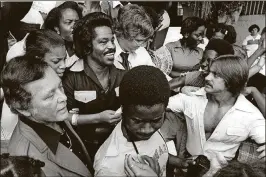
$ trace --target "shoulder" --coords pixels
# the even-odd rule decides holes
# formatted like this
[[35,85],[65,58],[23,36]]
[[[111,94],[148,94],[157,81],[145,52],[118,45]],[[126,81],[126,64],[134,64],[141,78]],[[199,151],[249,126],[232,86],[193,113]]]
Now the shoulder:
[[176,47],[182,47],[180,41],[176,41],[174,42],[170,42],[165,45],[169,51],[170,50],[171,50]]
[[28,156],[29,150],[31,143],[29,139],[25,136],[23,135],[25,134],[20,131],[19,123],[18,123],[15,128],[11,138],[9,142],[8,151],[10,154],[11,155],[24,155]]

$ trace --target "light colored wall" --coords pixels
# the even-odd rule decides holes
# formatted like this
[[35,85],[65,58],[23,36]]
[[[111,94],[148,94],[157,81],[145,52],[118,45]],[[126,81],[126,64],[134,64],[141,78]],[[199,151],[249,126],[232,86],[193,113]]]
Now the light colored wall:
[[249,25],[250,26],[254,24],[257,24],[260,28],[260,33],[265,26],[265,15],[250,15],[246,16],[240,16],[240,17],[236,25],[234,25],[235,29],[237,33],[237,37],[236,44],[241,45],[246,36],[247,36],[251,33],[248,32]]

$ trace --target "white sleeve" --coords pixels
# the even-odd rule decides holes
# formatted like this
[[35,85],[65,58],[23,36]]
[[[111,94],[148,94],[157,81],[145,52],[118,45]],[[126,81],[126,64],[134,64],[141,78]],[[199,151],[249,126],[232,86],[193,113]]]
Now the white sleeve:
[[243,46],[247,45],[248,40],[249,36],[247,36],[243,41],[242,45],[245,45]]
[[252,122],[250,134],[249,134],[251,138],[257,142],[258,144],[265,143],[265,119],[263,118],[264,119],[259,119]]
[[171,109],[174,112],[184,112],[185,106],[185,101],[187,96],[181,93],[178,94],[173,96],[169,98],[169,102],[167,108]]

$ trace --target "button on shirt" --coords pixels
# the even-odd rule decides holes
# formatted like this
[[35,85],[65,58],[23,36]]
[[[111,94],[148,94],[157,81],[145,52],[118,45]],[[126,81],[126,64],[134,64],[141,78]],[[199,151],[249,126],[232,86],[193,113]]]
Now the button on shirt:
[[247,100],[242,94],[238,96],[237,100],[235,104],[224,116],[208,140],[207,141],[205,136],[204,121],[204,111],[208,102],[204,88],[203,88],[196,92],[195,91],[195,96],[188,96],[183,94],[179,94],[174,96],[170,98],[168,106],[172,111],[177,112],[183,112],[185,116],[187,125],[188,133],[188,137],[186,147],[188,151],[191,155],[198,155],[202,154],[206,155],[209,159],[213,159],[213,152],[220,157],[224,158],[223,161],[230,160],[234,157],[237,150],[241,142],[245,140],[250,137],[258,143],[265,143],[265,120],[260,111]]
[[[129,53],[128,57],[129,65],[130,69],[131,69],[137,66],[144,65],[154,66],[155,68],[155,64],[152,61],[151,57],[147,51],[144,47],[139,47],[135,52]],[[116,47],[115,58],[114,64],[118,69],[125,70],[125,69],[122,64],[123,62],[123,60],[121,56],[120,57],[120,53],[124,52],[122,48],[120,46],[116,38],[114,42]]]
[[[87,63],[80,59],[73,65],[68,73],[66,73],[63,83],[64,90],[67,97],[67,106],[68,110],[75,108],[79,108],[79,114],[94,114],[99,113],[106,110],[112,110],[116,111],[120,107],[120,103],[118,98],[118,94],[116,91],[121,81],[125,71],[117,69],[114,65],[110,66],[109,86],[108,90],[104,90],[97,77],[93,71]],[[105,141],[105,140],[109,135],[114,127],[107,124],[91,124],[81,125],[77,126],[77,132],[81,138],[84,142],[91,154],[92,152],[89,148],[93,149],[92,144],[98,145]],[[97,133],[95,129],[99,129],[103,130],[102,133]],[[76,151],[74,146],[73,151]]]

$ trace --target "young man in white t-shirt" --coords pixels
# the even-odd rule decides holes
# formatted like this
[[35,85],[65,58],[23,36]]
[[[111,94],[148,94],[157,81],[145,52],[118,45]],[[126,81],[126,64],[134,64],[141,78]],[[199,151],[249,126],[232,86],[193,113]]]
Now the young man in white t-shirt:
[[[165,110],[167,105],[170,94],[170,90],[169,85],[165,76],[159,69],[152,66],[139,66],[132,69],[126,73],[120,85],[119,91],[119,95],[122,107],[122,120],[115,128],[110,136],[100,148],[96,154],[94,164],[95,176],[127,176],[128,174],[127,170],[125,170],[127,163],[125,163],[126,155],[130,155],[137,161],[142,158],[143,155],[149,156],[150,159],[153,159],[154,164],[159,165],[159,169],[153,169],[157,176],[166,176],[166,166],[168,159],[168,150],[165,142],[159,130],[161,127],[164,121]],[[145,177],[147,174],[143,174]]]

